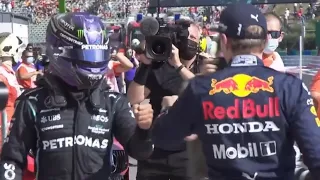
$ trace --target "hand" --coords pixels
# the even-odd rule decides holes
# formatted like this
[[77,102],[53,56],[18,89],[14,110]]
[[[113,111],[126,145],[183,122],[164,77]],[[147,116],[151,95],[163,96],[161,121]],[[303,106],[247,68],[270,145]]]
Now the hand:
[[163,97],[161,105],[162,105],[162,109],[163,108],[171,107],[175,102],[178,98],[178,96],[176,95],[172,95],[174,96],[167,96]]
[[139,128],[147,130],[151,128],[153,117],[153,110],[151,105],[149,104],[136,104],[132,106],[133,110],[137,124],[139,127]]
[[168,61],[170,65],[176,68],[177,68],[182,65],[181,61],[180,60],[179,53],[179,49],[177,48],[173,45],[172,46],[172,54]]
[[136,53],[133,49],[132,51],[132,56],[135,57],[136,55]]
[[185,141],[193,141],[197,139],[198,137],[198,135],[197,134],[193,134],[184,138]]
[[41,71],[35,71],[35,75],[41,75],[42,77],[43,73],[42,71]]
[[148,65],[151,64],[152,61],[149,59],[143,54],[136,54],[135,56],[137,60],[144,64]]
[[200,73],[205,75],[208,74],[216,72],[217,68],[218,68],[217,65],[213,64],[215,63],[214,57],[213,57],[206,53],[202,53],[200,54],[203,58],[202,64],[200,66]]

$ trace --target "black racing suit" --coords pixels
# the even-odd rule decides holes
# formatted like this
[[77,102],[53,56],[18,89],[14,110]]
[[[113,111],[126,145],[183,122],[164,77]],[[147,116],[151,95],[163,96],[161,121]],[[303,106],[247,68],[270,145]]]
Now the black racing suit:
[[13,122],[8,136],[2,150],[0,165],[0,180],[22,180],[22,174],[27,162],[26,157],[30,150],[34,152],[37,176],[37,180],[107,180],[110,174],[110,151],[113,141],[113,136],[122,144],[130,156],[139,159],[146,159],[152,152],[152,144],[149,138],[149,131],[143,130],[137,127],[136,121],[127,100],[123,95],[113,92],[106,91],[107,87],[104,83],[98,88],[88,93],[76,91],[66,90],[66,84],[61,84],[61,81],[45,78],[46,83],[41,84],[40,87],[26,91],[19,97],[14,115],[12,121]]

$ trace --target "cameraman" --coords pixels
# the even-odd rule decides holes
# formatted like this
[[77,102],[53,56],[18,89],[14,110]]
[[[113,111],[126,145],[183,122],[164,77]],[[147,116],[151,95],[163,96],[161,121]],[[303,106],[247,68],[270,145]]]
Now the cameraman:
[[248,179],[293,180],[295,167],[295,150],[293,146],[295,140],[303,153],[305,162],[315,180],[320,180],[320,128],[319,119],[314,111],[313,102],[309,91],[303,82],[294,76],[276,71],[264,66],[262,60],[262,54],[268,39],[267,22],[260,10],[249,4],[234,4],[229,6],[221,13],[220,24],[220,46],[225,58],[231,64],[227,68],[205,76],[198,76],[191,80],[187,88],[174,105],[172,101],[163,102],[163,108],[171,108],[155,121],[152,134],[155,146],[166,148],[174,147],[176,143],[181,143],[186,135],[193,133],[198,134],[199,138],[203,143],[203,150],[207,160],[209,179],[230,179],[237,180]]
[[[169,96],[178,95],[182,84],[184,80],[188,80],[194,77],[194,73],[189,70],[194,61],[196,60],[199,40],[200,40],[201,30],[198,25],[189,22],[190,25],[188,29],[190,35],[184,39],[179,39],[183,42],[183,46],[179,47],[179,51],[173,44],[171,57],[167,60],[159,62],[154,62],[146,57],[144,54],[136,54],[136,58],[142,63],[136,73],[134,80],[131,83],[128,90],[128,96],[131,104],[139,104],[149,97],[154,111],[154,117],[158,116],[161,110],[161,102],[164,96]],[[137,180],[184,180],[188,179],[186,176],[186,163],[187,159],[186,152],[186,146],[185,142],[181,142],[174,147],[168,149],[155,147],[154,152],[150,159],[145,161],[139,161],[138,164]]]

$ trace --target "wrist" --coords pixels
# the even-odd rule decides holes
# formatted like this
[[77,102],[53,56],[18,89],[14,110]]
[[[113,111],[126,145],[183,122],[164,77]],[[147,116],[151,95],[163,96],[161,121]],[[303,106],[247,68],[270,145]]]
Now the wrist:
[[137,125],[136,132],[136,133],[140,139],[150,139],[151,137],[151,129],[150,131],[151,127],[148,129],[143,129],[138,126]]
[[183,65],[182,63],[176,63],[178,64],[174,64],[173,67],[176,69]]
[[176,69],[176,72],[180,73],[181,71],[185,66],[182,64],[174,69]]
[[162,107],[161,112],[160,110],[160,114],[167,114],[169,110],[171,107],[172,106],[165,106],[167,107]]

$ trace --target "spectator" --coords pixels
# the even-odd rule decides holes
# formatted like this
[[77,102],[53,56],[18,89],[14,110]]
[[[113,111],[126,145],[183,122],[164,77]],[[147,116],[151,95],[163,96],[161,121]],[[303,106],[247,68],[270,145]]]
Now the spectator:
[[135,53],[132,49],[130,53],[129,51],[127,57],[131,57],[130,60],[133,63],[134,67],[125,73],[125,83],[127,90],[126,88],[126,93],[130,84],[133,80],[134,76],[136,72],[136,70],[139,66],[139,61],[136,59],[135,54]]
[[298,11],[297,7],[297,3],[294,3],[294,8],[293,6],[294,10],[294,14],[296,18],[297,17],[297,13]]
[[284,24],[287,25],[288,23],[289,18],[290,14],[290,12],[288,8],[286,8],[284,16],[285,21]]
[[31,51],[33,51],[33,45],[30,43],[28,43],[26,47],[26,50]]
[[123,47],[120,47],[118,51],[115,49],[112,50],[111,60],[109,62],[108,67],[108,71],[106,75],[108,84],[111,88],[111,89],[115,91],[120,92],[120,91],[116,77],[121,75],[122,73],[126,72],[134,67],[133,63],[131,63],[129,59],[125,56],[124,57],[123,51],[124,51]]
[[[17,69],[20,65],[22,61],[22,59],[18,59],[18,62],[17,60],[16,64],[13,65],[13,70],[16,71],[17,71]],[[32,52],[33,50],[33,45],[30,43],[28,43],[25,49],[25,50],[30,51]]]
[[301,6],[298,11],[298,18],[301,19],[303,15],[303,8]]
[[42,75],[43,74],[42,71],[37,71],[33,64],[34,60],[33,53],[32,51],[24,50],[22,56],[22,62],[18,68],[17,69],[17,78],[20,85],[25,89],[34,88],[36,87],[35,82],[38,74]]
[[265,16],[267,21],[268,37],[268,42],[264,50],[263,55],[263,61],[264,65],[274,69],[280,71],[284,72],[285,70],[284,64],[279,54],[275,51],[282,40],[283,38],[283,34],[281,30],[281,20],[276,14],[272,13],[266,13]]

